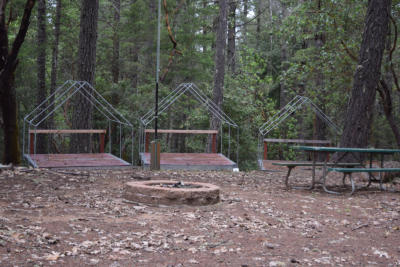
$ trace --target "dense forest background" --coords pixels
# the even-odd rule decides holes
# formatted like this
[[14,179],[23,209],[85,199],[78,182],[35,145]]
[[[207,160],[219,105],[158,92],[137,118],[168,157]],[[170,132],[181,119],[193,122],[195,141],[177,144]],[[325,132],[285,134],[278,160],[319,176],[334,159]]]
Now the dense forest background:
[[[218,27],[222,14],[226,14],[227,27],[225,31],[223,93],[222,109],[240,126],[240,148],[239,165],[242,170],[256,168],[258,128],[296,95],[307,96],[340,127],[343,127],[359,54],[368,1],[334,0],[228,0],[224,1],[192,0],[164,0],[162,13],[161,42],[160,93],[161,99],[182,82],[193,82],[212,99],[215,80]],[[94,87],[129,120],[135,125],[135,136],[137,141],[139,120],[154,104],[154,96],[156,65],[157,0],[100,0],[98,14],[96,64]],[[38,2],[33,10],[30,27],[20,52],[15,78],[20,128],[24,117],[57,86],[68,80],[78,80],[78,49],[81,0],[48,0]],[[381,74],[391,93],[392,114],[396,124],[400,126],[400,93],[396,76],[400,62],[397,39],[400,16],[400,1],[392,1],[391,19]],[[310,110],[290,120],[271,133],[268,137],[318,139],[327,138],[337,142],[338,137],[323,125]],[[160,119],[160,128],[193,129],[207,129],[210,124],[210,118],[196,109],[194,100],[186,98],[179,102]],[[381,94],[376,94],[375,113],[369,144],[376,147],[396,147],[396,139],[385,115],[385,106]],[[178,135],[163,137],[163,149],[174,151],[204,151],[204,141]],[[9,39],[13,39],[19,27],[25,1],[15,0],[9,3],[6,11],[10,14],[9,27]],[[291,156],[276,148],[275,156]],[[37,20],[41,10],[45,17],[44,24]],[[226,12],[220,12],[221,1],[226,4]],[[45,70],[41,76],[37,72],[44,63]],[[59,38],[57,31],[57,16],[59,20]],[[0,151],[5,149],[0,141]],[[0,129],[0,140],[3,134]]]

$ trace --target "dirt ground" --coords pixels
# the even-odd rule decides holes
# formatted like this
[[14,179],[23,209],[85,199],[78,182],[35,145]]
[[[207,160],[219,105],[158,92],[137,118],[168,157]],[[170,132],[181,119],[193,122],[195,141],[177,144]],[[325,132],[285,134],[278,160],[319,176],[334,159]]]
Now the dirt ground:
[[[0,172],[0,266],[171,266],[330,266],[400,266],[400,185],[390,184],[390,191],[381,192],[375,183],[368,189],[362,189],[352,196],[348,194],[350,188],[343,189],[344,195],[327,194],[319,188],[312,190],[285,190],[283,183],[285,172],[197,172],[171,171],[153,172],[135,169],[85,171],[73,170],[64,171],[19,168]],[[127,201],[122,197],[125,182],[149,178],[154,179],[169,179],[212,183],[221,187],[221,202],[210,206],[150,206]],[[293,172],[292,183],[305,184],[310,181],[310,171],[298,169]],[[331,179],[339,184],[340,179]],[[358,186],[364,181],[357,181]]]

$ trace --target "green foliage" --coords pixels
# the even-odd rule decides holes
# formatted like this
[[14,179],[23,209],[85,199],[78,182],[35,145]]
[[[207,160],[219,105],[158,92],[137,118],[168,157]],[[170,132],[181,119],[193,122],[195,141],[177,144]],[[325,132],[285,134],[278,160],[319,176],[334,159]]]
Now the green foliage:
[[[257,146],[258,128],[296,95],[306,95],[340,126],[343,125],[355,68],[363,29],[367,0],[357,1],[305,1],[283,0],[259,1],[249,0],[247,18],[244,14],[243,1],[237,2],[236,19],[236,74],[226,70],[223,109],[240,127],[239,140],[239,165],[241,169],[257,169]],[[110,0],[100,0],[95,88],[108,100],[135,126],[135,142],[138,142],[139,119],[154,105],[157,1],[137,0],[133,1],[121,0],[120,23],[114,21],[115,9]],[[193,82],[211,98],[213,85],[215,29],[218,13],[217,3],[202,0],[188,1],[167,0],[170,26],[179,52],[171,56],[173,45],[169,38],[164,19],[161,26],[161,66],[160,75],[165,78],[160,85],[160,100],[182,82]],[[68,79],[76,79],[77,46],[79,39],[80,1],[63,1],[57,84],[61,84]],[[21,52],[16,77],[20,121],[36,104],[36,13],[35,9],[29,31]],[[184,96],[160,117],[160,128],[205,129],[209,127],[209,115],[192,97]],[[312,138],[316,134],[313,128],[315,118],[312,110],[305,109],[286,121],[269,134],[269,138]],[[161,149],[170,151],[180,149],[190,152],[204,152],[206,140],[204,136],[196,136],[173,140],[172,136],[163,136]],[[382,112],[376,112],[371,141],[376,146],[393,146],[393,136]],[[54,41],[54,28],[55,0],[48,0],[47,84],[49,88],[52,45]],[[22,11],[22,0],[10,2],[14,18],[9,25],[10,43],[15,36]],[[113,42],[117,36],[119,40],[119,82],[112,82]],[[294,159],[297,155],[287,147],[277,145],[270,148],[269,155],[276,158]],[[237,134],[232,132],[230,158],[236,161]],[[396,0],[393,4],[392,15],[397,23],[400,16],[400,2]],[[400,115],[398,94],[394,94],[395,116],[398,122]],[[398,73],[399,57],[396,49],[391,60]],[[223,140],[224,150],[228,147],[227,128],[225,124]],[[96,117],[95,126],[106,127],[100,117]],[[334,133],[328,132],[327,138],[335,139]],[[127,140],[124,146],[128,148],[131,140]],[[387,63],[382,72],[387,74]],[[135,156],[138,151],[135,143]]]

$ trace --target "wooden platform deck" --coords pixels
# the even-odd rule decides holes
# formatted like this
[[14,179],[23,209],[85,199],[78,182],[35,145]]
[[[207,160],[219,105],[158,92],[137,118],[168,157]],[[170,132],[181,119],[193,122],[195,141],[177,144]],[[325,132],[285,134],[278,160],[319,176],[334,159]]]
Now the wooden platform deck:
[[[166,169],[174,169],[197,170],[233,170],[233,168],[237,168],[237,164],[226,157],[222,154],[214,153],[160,153],[160,168],[165,170]],[[150,167],[150,153],[141,153],[141,159],[144,167]]]
[[117,167],[130,166],[129,163],[111,154],[107,153],[82,153],[78,154],[26,154],[24,155],[28,162],[35,167],[44,168],[67,168],[90,167],[100,168]]

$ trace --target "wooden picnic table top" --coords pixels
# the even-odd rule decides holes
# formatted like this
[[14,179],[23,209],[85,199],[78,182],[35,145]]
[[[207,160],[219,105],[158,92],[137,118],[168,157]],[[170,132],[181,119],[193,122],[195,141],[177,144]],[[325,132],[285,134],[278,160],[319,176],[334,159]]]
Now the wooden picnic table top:
[[387,154],[400,153],[400,149],[391,149],[371,148],[355,148],[335,147],[324,147],[304,146],[293,146],[294,149],[299,150],[309,151],[324,152],[349,152],[370,153],[376,153]]

